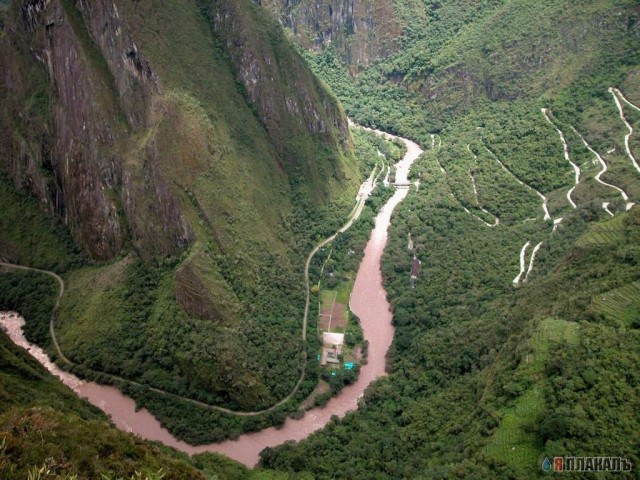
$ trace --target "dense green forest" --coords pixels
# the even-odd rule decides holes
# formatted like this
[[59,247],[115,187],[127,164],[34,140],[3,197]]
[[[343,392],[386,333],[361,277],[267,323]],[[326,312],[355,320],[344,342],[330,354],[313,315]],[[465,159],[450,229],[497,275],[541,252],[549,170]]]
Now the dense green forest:
[[[622,81],[624,74],[618,67],[638,65],[637,14],[634,1],[613,2],[606,0],[571,2],[536,2],[517,0],[505,2],[489,0],[482,1],[460,0],[415,2],[417,1],[394,1],[395,15],[403,25],[402,48],[366,65],[352,66],[341,61],[340,53],[330,45],[305,54],[316,72],[330,85],[354,120],[406,136],[427,145],[430,133],[436,133],[462,114],[469,113],[488,104],[542,96],[549,101],[565,90],[569,96],[562,105],[574,114],[579,107],[578,99],[591,99],[596,84],[602,89],[598,96],[605,99],[609,83]],[[355,79],[349,74],[355,68]]]
[[[638,465],[638,315],[638,208],[627,205],[640,199],[640,178],[624,148],[625,127],[609,87],[617,87],[636,107],[640,102],[638,13],[633,2],[395,2],[395,11],[403,23],[402,48],[367,65],[350,65],[332,45],[304,53],[317,73],[329,83],[355,120],[419,140],[426,151],[411,171],[419,183],[395,214],[382,268],[394,314],[395,338],[390,354],[391,376],[375,383],[366,394],[361,408],[301,442],[263,451],[264,466],[294,472],[312,472],[318,478],[534,478],[543,475],[542,459],[555,456],[622,455]],[[577,186],[556,127],[563,133],[570,161],[581,169]],[[640,119],[634,107],[623,102],[624,115],[634,128]],[[605,157],[607,170],[600,179],[623,190],[626,196],[594,178],[603,169],[595,153]],[[410,272],[414,254],[423,262],[419,278],[411,283]],[[520,251],[524,252],[524,271],[519,275]],[[409,234],[414,248],[406,248]]]
[[[537,478],[543,476],[542,460],[556,456],[622,456],[634,463],[634,469],[615,478],[636,478],[640,457],[640,373],[640,176],[624,143],[629,128],[640,129],[640,14],[636,1],[427,0],[370,1],[367,8],[384,10],[388,23],[401,27],[373,57],[353,56],[384,35],[355,33],[352,22],[376,30],[376,18],[348,20],[346,9],[335,9],[341,41],[298,45],[298,51],[320,80],[330,87],[354,121],[411,138],[426,150],[412,168],[411,179],[419,182],[394,213],[382,270],[396,332],[388,358],[389,376],[372,383],[358,409],[303,440],[262,451],[262,470],[250,471],[216,456],[184,457],[109,430],[100,414],[63,392],[59,398],[42,385],[24,387],[35,374],[41,382],[53,382],[2,337],[7,377],[0,429],[15,432],[0,447],[0,466],[10,479],[42,464],[54,438],[65,438],[55,464],[56,474],[112,472],[115,477],[165,472],[168,478],[386,478]],[[242,11],[248,37],[228,37],[213,11],[225,2],[168,2],[154,9],[150,2],[117,2],[169,92],[162,103],[167,116],[154,132],[138,132],[140,146],[160,132],[163,169],[175,169],[178,156],[200,173],[198,157],[211,155],[211,169],[200,177],[178,168],[176,181],[197,241],[178,253],[148,257],[132,237],[123,252],[106,262],[93,261],[77,247],[77,231],[69,231],[42,212],[37,202],[0,176],[0,257],[63,273],[68,287],[57,318],[62,349],[77,364],[69,368],[81,376],[116,385],[154,413],[175,436],[197,444],[231,438],[302,415],[300,405],[323,377],[331,391],[315,399],[319,405],[355,378],[351,374],[333,379],[322,373],[316,360],[320,341],[311,334],[305,347],[299,337],[305,297],[302,266],[313,246],[339,228],[353,204],[354,187],[374,169],[400,157],[404,150],[369,133],[353,130],[331,171],[335,150],[303,135],[300,125],[272,125],[267,135],[257,121],[264,104],[247,105],[248,88],[227,72],[237,46],[268,37],[283,68],[301,69],[287,39],[300,40],[298,17],[313,8],[334,10],[327,1],[262,1]],[[377,211],[394,190],[378,186],[357,223],[314,257],[310,267],[310,284],[336,282],[357,268]],[[0,274],[0,306],[25,313],[29,338],[49,348],[48,325],[55,294],[53,281],[36,273]],[[290,392],[304,363],[307,375],[291,401],[261,416],[237,417],[180,400],[182,396],[238,410],[266,409]],[[318,165],[296,166],[297,155],[318,150]],[[93,430],[109,438],[100,448],[86,439]],[[260,3],[290,29],[284,32],[258,7]],[[103,465],[87,461],[97,448],[107,451]],[[640,156],[637,131],[627,139],[632,155]],[[319,39],[330,29],[308,18],[303,28],[317,27]],[[410,279],[414,257],[422,261],[418,278]],[[234,177],[227,191],[212,181]],[[332,142],[341,136],[335,124],[329,128]],[[88,441],[87,451],[64,450]],[[7,394],[15,383],[22,393],[17,398]],[[310,316],[308,332],[315,332],[317,318]],[[37,437],[44,446],[28,454]]]
[[[343,478],[533,478],[542,472],[540,466],[544,456],[599,455],[612,450],[637,464],[639,449],[637,403],[640,385],[637,374],[640,304],[638,300],[638,209],[607,220],[598,204],[583,206],[553,234],[521,224],[494,229],[484,226],[447,197],[445,181],[414,192],[399,211],[387,251],[384,272],[394,311],[396,334],[391,356],[392,372],[389,378],[376,382],[365,395],[363,408],[297,445],[268,449],[261,455],[265,466],[281,470],[313,472],[317,478],[330,478],[338,472]],[[531,278],[522,287],[514,289],[510,282],[517,272],[517,254],[525,238],[544,238]],[[413,290],[409,281],[411,253],[405,247],[409,231],[424,265]]]
[[[172,269],[177,260],[168,258],[160,262],[146,262],[132,254],[109,265],[92,265],[73,245],[66,230],[45,215],[34,200],[18,192],[7,181],[4,191],[6,235],[8,245],[23,245],[24,255],[8,255],[14,261],[65,273],[66,291],[60,308],[56,313],[56,331],[63,353],[75,364],[69,365],[60,359],[60,364],[82,377],[117,386],[153,412],[176,436],[197,444],[213,442],[270,426],[282,424],[288,415],[300,415],[299,405],[315,388],[321,375],[317,359],[319,340],[313,333],[317,328],[315,315],[310,316],[305,379],[291,401],[262,415],[242,417],[195,405],[180,398],[200,400],[211,405],[233,407],[215,390],[203,389],[198,380],[205,375],[224,376],[233,371],[231,366],[221,371],[204,364],[189,377],[181,375],[178,382],[164,371],[186,368],[184,355],[201,355],[211,350],[202,334],[208,322],[190,320],[172,298]],[[278,258],[263,265],[264,287],[271,291],[265,301],[276,302],[279,293],[290,295],[278,304],[286,309],[270,323],[250,326],[249,320],[241,327],[248,332],[252,327],[256,353],[241,358],[298,377],[303,361],[299,356],[302,349],[300,325],[304,310],[303,290],[278,268]],[[19,311],[27,319],[25,334],[29,340],[43,346],[50,346],[49,322],[57,293],[57,285],[50,277],[36,272],[23,273],[6,270],[0,276],[0,308]],[[391,190],[380,187],[368,200],[358,221],[334,242],[339,246],[335,258],[343,268],[355,270],[364,249],[375,214]],[[390,162],[397,161],[403,154],[402,149],[367,132],[355,132],[355,155],[361,160],[363,171],[382,170],[383,163],[377,151],[384,152]],[[328,236],[345,221],[334,211],[334,220],[327,225],[328,216],[312,218],[300,213],[299,224],[308,241],[297,245],[301,268],[313,242]],[[300,350],[288,360],[280,350],[269,352],[283,338],[278,326],[286,315],[290,316],[289,334]],[[284,381],[283,373],[269,379],[280,393],[265,408],[289,394],[292,387]],[[233,350],[240,348],[227,327],[223,332],[228,336],[217,356],[240,355]],[[325,401],[355,378],[346,374],[331,378],[332,391],[320,401]],[[174,358],[169,355],[168,338],[173,346],[188,334],[191,348]],[[75,321],[73,330],[65,330],[65,319],[71,317],[74,309],[93,322]],[[311,281],[316,281],[321,255],[317,256],[310,269]],[[108,309],[119,325],[115,331],[113,321],[105,323],[100,314]],[[70,333],[84,350],[68,349]],[[253,297],[252,309],[265,308],[258,297]],[[19,213],[29,222],[20,224],[13,216]],[[234,395],[248,402],[246,393],[238,391]],[[152,391],[148,387],[163,389],[167,394]],[[185,324],[175,324],[175,318],[182,318]],[[57,358],[55,350],[50,348],[51,357]],[[263,328],[263,334],[258,335],[258,327]],[[22,237],[31,239],[31,244],[24,241]],[[187,325],[191,331],[181,331]]]

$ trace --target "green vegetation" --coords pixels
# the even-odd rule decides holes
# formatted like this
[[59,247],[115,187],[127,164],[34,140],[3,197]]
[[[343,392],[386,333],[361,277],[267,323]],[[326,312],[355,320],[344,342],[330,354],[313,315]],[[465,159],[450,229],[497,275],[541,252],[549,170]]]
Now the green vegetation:
[[[176,280],[170,269],[176,262],[170,259],[152,264],[130,255],[107,266],[88,266],[71,271],[66,277],[67,291],[57,316],[56,328],[63,351],[76,365],[71,368],[75,373],[97,381],[117,385],[153,411],[178,435],[197,443],[209,442],[282,423],[287,415],[296,412],[296,405],[309,395],[321,377],[315,356],[319,340],[311,336],[307,379],[291,403],[259,417],[239,417],[196,406],[142,387],[122,382],[122,378],[131,379],[176,395],[199,400],[214,405],[250,408],[262,401],[268,406],[289,393],[291,387],[282,380],[288,376],[297,378],[300,370],[299,319],[303,316],[304,298],[278,268],[282,261],[274,260],[263,267],[263,277],[271,286],[262,298],[271,303],[276,302],[287,285],[291,298],[280,303],[288,306],[292,321],[290,333],[296,347],[288,361],[281,348],[284,336],[277,323],[261,325],[263,334],[258,335],[258,324],[242,323],[224,314],[217,321],[220,327],[211,322],[189,320],[175,304],[173,293]],[[43,345],[49,345],[49,323],[56,287],[48,277],[36,273],[0,275],[7,287],[3,292],[0,305],[22,312],[27,319],[26,334],[29,339]],[[241,355],[244,369],[240,371],[248,383],[252,381],[245,362],[253,362],[257,370],[269,368],[279,374],[270,377],[278,396],[269,397],[268,403],[243,389],[233,390],[231,398],[222,394],[226,374],[234,372],[227,366],[221,371],[202,359],[198,360],[196,372],[191,371],[192,382],[176,382],[165,372],[177,366],[185,371],[192,369],[189,359],[211,351],[202,333],[210,330],[222,347],[217,349],[215,358],[228,362]],[[342,256],[349,245],[362,253],[374,214],[382,202],[374,195],[353,228],[354,236],[341,236],[339,252]],[[241,333],[254,328],[255,354],[246,356],[246,349],[228,329],[233,325]],[[174,353],[167,347],[169,337],[172,345],[181,340],[191,345],[189,349]],[[254,310],[273,308],[252,296]],[[205,390],[192,380],[199,380],[216,386],[214,390]],[[373,143],[366,147],[366,140],[357,140],[361,150],[375,151]],[[363,338],[355,322],[350,327],[353,338]],[[275,356],[271,358],[258,348],[272,348]],[[349,268],[357,267],[358,259],[349,260]],[[104,312],[110,312],[112,321],[104,322]],[[68,317],[74,319],[72,329],[67,328]],[[156,342],[164,346],[159,352],[154,349]],[[355,377],[348,376],[343,383],[350,383]],[[45,298],[42,291],[46,287],[50,296]],[[75,350],[67,347],[71,344],[79,345]],[[398,148],[381,146],[385,151]],[[344,242],[351,238],[355,240],[351,245]],[[176,324],[175,319],[182,319],[183,324]],[[233,273],[229,265],[224,271]],[[402,153],[389,154],[394,158]],[[218,261],[228,261],[219,256]]]
[[[540,466],[543,456],[600,454],[600,443],[637,462],[637,421],[632,400],[639,394],[636,373],[638,330],[590,311],[600,296],[638,281],[637,258],[622,254],[636,248],[638,236],[638,209],[619,216],[616,222],[606,221],[593,226],[623,230],[619,243],[583,246],[593,214],[590,208],[581,209],[546,240],[536,260],[532,276],[521,288],[513,289],[510,282],[517,272],[517,256],[526,234],[534,235],[530,222],[491,229],[481,224],[448,202],[445,183],[440,182],[411,195],[401,207],[393,227],[384,270],[396,325],[391,376],[374,384],[365,395],[363,408],[299,443],[266,450],[262,455],[266,467],[292,471],[313,471],[320,478],[329,478],[336,473],[351,478],[446,477],[459,474],[467,478],[534,478],[542,473]],[[423,268],[413,290],[409,286],[410,254],[405,248],[409,227]],[[421,222],[411,220],[417,211]],[[587,378],[593,388],[584,389]],[[616,396],[601,393],[610,389]]]
[[[608,88],[618,87],[636,104],[640,103],[639,11],[634,1],[393,1],[394,13],[404,32],[397,47],[375,62],[349,65],[339,44],[301,53],[315,71],[333,89],[355,121],[413,138],[426,149],[410,175],[421,183],[396,210],[382,267],[397,334],[388,357],[390,375],[371,384],[358,409],[301,442],[262,451],[263,466],[299,478],[539,478],[542,458],[558,455],[616,455],[640,464],[639,372],[640,208],[628,210],[619,192],[594,180],[602,168],[584,141],[605,158],[608,169],[601,179],[622,188],[636,204],[640,202],[640,180],[624,150],[625,128]],[[20,211],[12,206],[5,222],[17,253],[67,268],[68,291],[59,312],[60,342],[82,375],[116,385],[154,413],[177,437],[203,444],[284,422],[323,379],[314,403],[321,404],[355,378],[355,370],[332,376],[318,367],[319,340],[310,334],[304,360],[300,329],[304,299],[302,265],[312,246],[339,228],[352,204],[356,184],[374,168],[403,155],[402,147],[357,130],[351,139],[320,114],[327,135],[303,133],[318,124],[293,120],[239,80],[245,75],[257,80],[293,73],[271,85],[280,98],[305,89],[309,94],[303,103],[318,111],[342,108],[320,82],[310,77],[278,26],[251,2],[153,2],[117,2],[139,46],[162,81],[157,123],[136,133],[125,155],[127,169],[141,186],[149,175],[146,152],[158,150],[153,162],[167,178],[194,236],[188,248],[172,255],[147,255],[144,238],[162,238],[162,225],[147,219],[151,201],[129,218],[132,249],[104,265],[73,264],[65,244],[55,244],[51,258],[25,248],[28,239],[15,224]],[[378,187],[357,223],[317,254],[310,266],[310,281],[321,295],[332,289],[344,300],[363,252],[377,210],[393,191]],[[36,296],[53,294],[39,275],[2,276],[3,302],[21,309]],[[292,390],[305,359],[307,375],[292,401],[259,417],[238,417],[183,401],[179,395],[239,410],[267,408]],[[249,472],[215,458],[197,458],[184,468],[212,466],[238,476],[280,476],[273,472]],[[567,196],[575,177],[554,126],[562,130],[571,160],[582,169],[572,208]],[[48,318],[43,305],[28,316],[33,339],[43,333]],[[29,99],[27,111],[47,113],[48,95]],[[363,340],[355,317],[345,330],[354,346]],[[409,279],[414,255],[423,263],[418,279]],[[23,470],[45,461],[36,457],[17,461]],[[256,52],[249,70],[239,60],[245,52]],[[164,465],[154,460],[143,467],[154,474]],[[637,127],[640,116],[627,107],[629,121]],[[546,197],[551,220],[544,220],[542,194]],[[528,242],[522,276],[518,256]],[[72,417],[70,432],[87,432]],[[45,231],[38,216],[28,228]],[[309,332],[317,330],[316,315],[309,316]],[[7,421],[32,418],[23,410]],[[553,126],[540,113],[546,107]],[[1,200],[17,205],[14,195]]]
[[[639,17],[631,2],[516,2],[393,2],[404,27],[403,48],[370,66],[360,67],[353,79],[333,47],[306,54],[314,69],[333,87],[354,120],[419,140],[426,152],[412,170],[412,178],[421,180],[419,191],[412,190],[395,214],[383,265],[386,288],[394,312],[395,338],[390,354],[391,375],[368,388],[361,408],[297,444],[288,444],[262,452],[264,466],[292,472],[312,471],[319,478],[538,478],[544,456],[621,454],[638,463],[637,362],[638,207],[626,213],[620,193],[593,180],[601,168],[572,127],[607,160],[609,170],[601,179],[624,189],[635,203],[640,199],[640,181],[624,152],[624,127],[607,87],[615,85],[634,99],[639,98],[637,38],[633,32]],[[540,113],[547,107],[556,126],[564,132],[571,160],[583,170],[573,197],[579,208],[573,209],[565,196],[574,183],[573,170],[564,157],[559,135]],[[546,196],[551,219],[563,219],[552,232],[552,222],[543,220],[542,200],[533,189]],[[519,254],[526,241],[525,273],[516,289],[512,282],[519,271]],[[423,262],[417,281],[409,279],[413,254]],[[615,216],[612,220],[601,206],[608,201]],[[531,249],[541,241],[541,247],[532,262]],[[414,249],[406,248],[410,233]]]
[[[41,365],[22,349],[14,345],[4,333],[0,333],[0,461],[0,477],[7,480],[20,480],[28,478],[54,480],[70,480],[103,478],[107,480],[125,479],[140,480],[176,479],[271,480],[290,478],[286,475],[264,470],[251,470],[218,454],[202,454],[191,457],[153,442],[145,441],[118,430],[109,424],[103,413],[83,400],[43,369]],[[309,477],[295,476],[301,479]]]
[[594,299],[593,306],[595,313],[603,315],[606,320],[617,322],[628,327],[640,328],[640,283],[635,282],[617,289],[607,292],[603,295]]
[[23,316],[30,319],[24,327],[26,337],[30,342],[45,346],[50,343],[49,324],[58,294],[58,284],[54,279],[42,273],[17,271],[11,270],[7,272],[0,266],[0,310],[9,310],[19,312]]
[[0,361],[2,365],[0,376],[0,475],[3,479],[24,479],[30,473],[44,469],[38,478],[65,479],[76,475],[80,478],[97,478],[102,473],[110,475],[114,478],[133,477],[136,471],[145,473],[162,471],[166,478],[205,478],[191,463],[187,457],[150,443],[136,439],[109,426],[103,414],[87,404],[50,375],[26,352],[12,343],[4,333],[0,333]]
[[332,290],[322,290],[320,293],[321,308],[331,308],[334,304],[337,296],[337,292]]
[[[304,310],[303,262],[315,243],[340,227],[353,204],[354,191],[371,166],[356,159],[339,101],[312,75],[279,26],[251,2],[116,2],[125,37],[130,34],[141,56],[158,80],[158,92],[133,81],[134,101],[122,89],[123,73],[96,29],[91,6],[62,1],[68,48],[76,51],[88,85],[85,100],[102,113],[100,119],[88,120],[107,129],[94,136],[109,138],[109,145],[81,154],[90,181],[92,168],[101,171],[93,190],[108,176],[106,195],[117,207],[119,219],[108,219],[124,231],[124,249],[107,263],[91,264],[75,250],[63,228],[50,223],[35,201],[16,192],[2,176],[0,254],[9,261],[64,273],[67,290],[57,314],[56,327],[62,351],[75,363],[74,372],[107,383],[135,382],[125,388],[181,437],[196,442],[212,441],[281,422],[315,387],[319,378],[315,355],[305,359],[300,325]],[[15,77],[33,72],[24,83],[1,82],[3,144],[11,148],[0,168],[18,186],[36,191],[41,199],[55,204],[56,213],[64,215],[77,241],[85,241],[84,232],[103,220],[98,215],[80,225],[71,208],[84,193],[57,168],[64,163],[50,146],[60,141],[52,111],[67,108],[55,86],[65,79],[50,80],[45,66],[33,58],[46,31],[33,11],[37,35],[24,31],[17,1],[9,15],[17,28],[2,33],[3,59],[15,69]],[[307,376],[293,402],[259,418],[244,418],[184,405],[180,396],[239,411],[258,411],[270,407],[291,393],[307,361]],[[277,79],[256,96],[245,77],[249,63],[233,46],[240,42],[260,48],[260,80]],[[23,308],[28,338],[47,346],[45,315],[23,307],[13,293],[0,307]],[[144,117],[145,94],[154,96],[148,117],[123,129],[122,118]],[[230,12],[235,25],[214,25],[222,10]],[[171,230],[186,230],[188,239],[172,239]],[[308,351],[316,351],[317,339],[310,338]],[[36,282],[30,292],[38,296],[42,287]],[[148,387],[165,390],[171,397],[150,391]],[[22,282],[11,291],[26,289]]]
[[[360,122],[373,124],[388,131],[393,131],[428,144],[430,132],[438,131],[460,115],[491,102],[556,95],[573,82],[600,84],[603,88],[602,99],[607,96],[608,83],[621,80],[619,65],[637,65],[638,53],[629,30],[634,25],[636,13],[632,9],[633,1],[620,2],[613,8],[608,0],[567,5],[562,2],[533,2],[522,0],[509,2],[455,0],[444,2],[394,2],[397,15],[403,24],[402,48],[368,67],[361,67],[354,81],[348,77],[348,71],[331,47],[309,57],[315,70],[339,96],[352,118]],[[576,56],[573,44],[580,31],[580,54]],[[581,96],[581,91],[571,91],[573,99]],[[605,77],[596,80],[594,71]]]
[[[547,319],[540,322],[532,336],[528,345],[523,345],[528,351],[515,373],[515,378],[534,378],[533,384],[514,401],[512,406],[505,409],[500,424],[488,442],[485,453],[496,461],[502,461],[517,471],[524,465],[535,465],[543,452],[543,445],[538,435],[538,425],[544,413],[545,405],[544,390],[545,386],[544,369],[551,359],[550,350],[578,345],[579,325],[575,322],[568,322],[556,319]],[[524,469],[523,474],[528,470]]]
[[26,408],[21,406],[4,412],[0,418],[0,435],[3,439],[5,450],[2,454],[2,477],[8,479],[26,479],[28,473],[41,471],[42,478],[67,478],[74,474],[81,478],[95,478],[102,473],[108,474],[115,478],[133,477],[136,471],[142,473],[143,478],[206,478],[193,467],[185,456],[179,456],[164,449],[133,438],[108,426],[104,419],[87,420],[74,413],[63,413],[47,408]]
[[617,217],[607,221],[589,226],[589,228],[585,235],[579,239],[578,246],[583,247],[595,247],[614,246],[624,241],[624,235],[625,231],[624,222],[624,217]]
[[51,269],[62,272],[71,267],[80,265],[85,261],[84,256],[74,244],[66,228],[58,221],[50,217],[43,209],[34,198],[16,190],[7,177],[0,173],[0,204],[2,208],[0,215],[0,258],[10,259],[18,263],[44,269]]

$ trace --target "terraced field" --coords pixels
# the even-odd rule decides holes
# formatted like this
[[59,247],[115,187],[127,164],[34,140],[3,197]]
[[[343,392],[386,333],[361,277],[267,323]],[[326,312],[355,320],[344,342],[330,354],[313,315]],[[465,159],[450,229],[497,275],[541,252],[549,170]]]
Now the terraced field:
[[580,247],[589,247],[613,245],[618,243],[623,240],[624,231],[622,221],[623,223],[623,217],[620,216],[614,217],[611,220],[591,225],[587,233],[578,240],[576,244]]
[[318,326],[321,331],[330,331],[332,316],[333,309],[336,301],[337,292],[332,290],[321,290],[320,295],[320,317]]
[[601,314],[608,320],[612,320],[618,322],[626,327],[631,327],[633,323],[640,321],[640,282],[635,282],[617,289],[607,292],[594,298],[592,307],[596,313]]
[[537,436],[529,427],[535,423],[544,408],[544,397],[542,389],[534,385],[515,402],[513,407],[506,413],[502,419],[500,427],[494,435],[490,446],[486,448],[486,453],[493,458],[505,460],[510,466],[534,465],[542,451],[542,444],[537,440]]
[[546,365],[550,358],[549,352],[551,347],[558,344],[576,345],[579,340],[579,327],[577,323],[553,318],[543,320],[539,323],[527,346],[530,353],[524,355],[515,376],[533,378],[537,379],[534,384],[515,400],[512,407],[506,411],[486,450],[486,454],[496,459],[501,459],[514,468],[518,469],[528,466],[536,465],[541,458],[543,447],[533,426],[539,423],[545,407],[544,394],[545,383],[543,374]]

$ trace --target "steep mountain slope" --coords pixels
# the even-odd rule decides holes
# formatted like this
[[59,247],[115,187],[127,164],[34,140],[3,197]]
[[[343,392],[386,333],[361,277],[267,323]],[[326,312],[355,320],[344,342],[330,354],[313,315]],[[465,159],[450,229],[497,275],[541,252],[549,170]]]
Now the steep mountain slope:
[[249,471],[242,466],[219,455],[207,454],[192,458],[165,447],[135,438],[110,426],[103,414],[83,401],[51,375],[26,352],[12,343],[4,333],[0,333],[0,429],[0,475],[6,480],[30,478],[69,480],[76,478],[100,478],[111,479],[132,478],[149,480],[158,479],[194,479],[217,478],[229,480],[275,478],[273,474]]
[[298,0],[284,2],[280,0],[261,0],[257,2],[264,7],[292,32],[297,41],[306,48],[318,51],[329,45],[337,49],[341,57],[351,68],[356,69],[361,65],[366,66],[379,59],[386,57],[397,50],[399,38],[402,32],[402,24],[392,3],[384,0],[363,1],[343,0],[322,1]]
[[[34,205],[12,189],[2,199],[11,207],[3,225],[11,225],[22,205],[29,209],[29,224],[56,254],[32,253],[39,264],[61,264],[68,287],[58,320],[61,344],[85,375],[116,383],[151,409],[178,436],[202,443],[280,422],[297,407],[290,405],[261,417],[237,418],[104,375],[104,371],[178,394],[235,409],[263,408],[289,392],[301,365],[298,330],[303,294],[298,266],[310,244],[345,209],[336,192],[356,179],[338,107],[318,82],[308,93],[288,73],[306,71],[266,12],[291,28],[311,66],[336,92],[357,121],[385,128],[420,141],[426,151],[411,174],[420,186],[412,189],[392,222],[383,272],[397,332],[389,357],[389,376],[376,382],[362,398],[359,410],[303,441],[262,452],[264,465],[305,478],[538,478],[544,456],[622,455],[638,466],[639,438],[638,318],[640,176],[635,168],[640,124],[640,12],[633,1],[378,1],[116,2],[118,15],[137,43],[132,62],[147,80],[107,75],[113,60],[99,41],[104,23],[92,28],[91,4],[49,1],[74,27],[90,72],[87,82],[103,82],[89,106],[109,114],[89,137],[105,144],[67,145],[104,159],[122,138],[131,189],[114,184],[115,225],[108,201],[99,213],[107,219],[83,232],[64,214],[77,240],[109,230],[92,256],[121,254],[107,264],[76,266],[82,259],[33,210]],[[0,94],[14,110],[1,134],[12,152],[10,178],[46,198],[59,167],[23,159],[45,157],[55,144],[45,141],[56,124],[47,75],[21,46],[18,28],[2,36],[15,42],[0,55],[14,55]],[[9,278],[0,291],[18,305],[46,289],[44,280]],[[28,259],[35,240],[14,227],[0,237],[17,258]],[[46,341],[49,308],[32,309],[31,337]],[[39,2],[27,2],[34,8],[9,13],[10,23],[43,14]],[[315,379],[307,377],[295,400],[310,392]],[[58,24],[43,22],[44,37]],[[135,97],[124,107],[118,104],[128,93]],[[309,151],[325,159],[311,164]],[[416,258],[423,267],[411,278]],[[28,74],[29,84],[11,80]],[[153,200],[167,193],[162,208]],[[172,223],[166,236],[161,222]]]
[[[113,6],[67,2],[43,4],[31,2],[9,13],[15,25],[6,29],[6,54],[3,88],[7,106],[2,118],[7,123],[2,142],[9,154],[4,163],[18,182],[30,185],[43,201],[49,201],[95,258],[108,259],[119,253],[127,235],[119,223],[128,222],[133,242],[148,254],[170,254],[193,241],[193,226],[186,225],[183,211],[176,211],[180,190],[190,188],[207,165],[206,141],[218,146],[207,154],[213,158],[238,155],[261,173],[277,172],[279,161],[287,176],[271,173],[258,191],[283,190],[289,176],[301,176],[301,190],[309,189],[318,201],[326,201],[332,184],[311,173],[315,170],[342,181],[349,173],[339,148],[348,146],[346,123],[333,99],[316,82],[281,37],[278,29],[268,23],[261,28],[271,39],[234,37],[238,32],[256,30],[267,19],[248,3],[229,12],[217,1],[213,10],[199,14],[198,5],[185,5],[164,34],[170,41],[148,46],[154,69],[138,49],[137,41],[146,47],[142,19],[146,28],[165,16],[178,14],[179,6],[146,12],[144,4]],[[262,61],[271,63],[264,72],[253,57],[234,56],[233,44],[264,49]],[[160,168],[172,168],[171,161],[188,168],[176,181],[177,187],[163,183]],[[208,121],[214,130],[202,138],[183,138],[191,133],[185,127]],[[199,66],[180,49],[194,42],[201,46],[203,61]],[[145,214],[158,225],[148,232],[135,214],[145,206]],[[237,24],[220,25],[213,31],[207,18],[232,18]],[[295,89],[280,89],[263,94],[286,79],[297,83]],[[292,130],[288,142],[276,135],[276,127]],[[158,144],[167,128],[175,128],[175,134],[163,139],[176,144]],[[179,27],[190,27],[190,37],[178,40]],[[231,176],[235,171],[219,159],[221,172]],[[313,162],[304,161],[314,146],[320,151]],[[298,136],[309,130],[308,147]],[[188,103],[191,99],[202,104],[203,112]],[[139,175],[144,175],[149,185],[139,186]],[[250,108],[255,108],[262,122],[257,122]],[[41,141],[49,134],[55,141],[48,144]],[[128,13],[131,27],[119,15]],[[92,195],[87,202],[80,202],[81,195]],[[117,214],[118,200],[125,214]],[[46,171],[59,178],[47,179]],[[215,112],[225,120],[216,122]],[[245,92],[239,91],[235,76]],[[109,189],[117,191],[108,199]],[[199,77],[208,72],[210,79]]]
[[[29,0],[11,2],[0,38],[0,146],[0,168],[19,190],[33,193],[49,212],[59,217],[90,258],[81,269],[67,258],[59,260],[58,271],[66,271],[67,290],[55,323],[62,351],[84,375],[111,381],[103,373],[134,380],[172,393],[239,410],[263,409],[285,397],[297,382],[304,362],[300,328],[304,305],[303,264],[315,236],[331,230],[349,211],[361,175],[354,159],[346,119],[336,98],[315,78],[272,19],[250,1],[104,2]],[[1,232],[2,258],[41,265],[46,262],[28,249],[28,234]],[[18,194],[3,199],[3,216],[16,214],[22,201]]]
[[[487,101],[493,101],[535,98],[543,94],[558,94],[580,79],[597,71],[605,76],[604,81],[620,80],[616,75],[620,58],[627,65],[637,64],[638,21],[634,2],[575,2],[570,6],[563,2],[532,2],[525,0],[503,2],[455,0],[444,2],[417,2],[401,0],[390,3],[402,27],[401,47],[395,52],[369,66],[355,70],[351,63],[335,62],[335,57],[342,59],[341,51],[331,45],[308,56],[311,61],[341,99],[350,115],[359,121],[390,129],[429,144],[429,132],[440,130],[446,121]],[[354,71],[353,79],[346,73]]]

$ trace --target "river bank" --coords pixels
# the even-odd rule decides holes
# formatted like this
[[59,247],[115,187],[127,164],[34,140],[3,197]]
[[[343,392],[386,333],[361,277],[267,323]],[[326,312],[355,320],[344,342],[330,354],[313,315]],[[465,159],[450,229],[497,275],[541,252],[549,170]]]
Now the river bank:
[[[283,426],[277,429],[273,427],[253,433],[243,434],[237,439],[209,445],[193,446],[176,439],[145,409],[136,410],[135,402],[113,387],[87,382],[59,369],[40,348],[27,342],[22,333],[24,319],[13,313],[0,314],[0,323],[15,343],[25,348],[44,366],[78,394],[108,414],[115,425],[121,430],[136,434],[143,438],[157,441],[190,454],[209,452],[222,453],[250,467],[255,466],[259,459],[259,454],[264,448],[272,447],[291,440],[298,441],[325,426],[333,416],[343,417],[348,411],[356,409],[359,401],[368,385],[376,379],[385,375],[386,353],[393,339],[392,315],[383,285],[380,267],[381,258],[387,241],[387,233],[393,210],[408,195],[408,189],[398,189],[377,215],[375,225],[366,247],[364,257],[358,269],[350,301],[350,308],[359,317],[365,338],[369,343],[368,363],[361,369],[358,380],[329,401],[325,407],[311,409],[300,419],[287,419]],[[422,152],[418,145],[408,140],[400,138],[407,146],[407,154],[396,166],[396,182],[407,182],[409,168]]]

